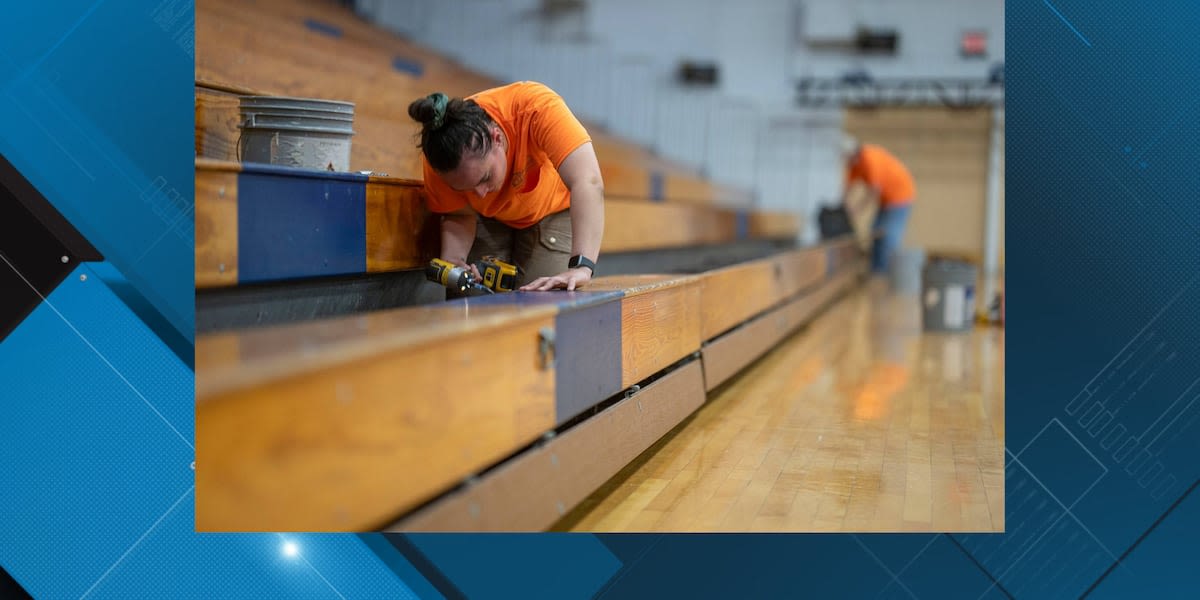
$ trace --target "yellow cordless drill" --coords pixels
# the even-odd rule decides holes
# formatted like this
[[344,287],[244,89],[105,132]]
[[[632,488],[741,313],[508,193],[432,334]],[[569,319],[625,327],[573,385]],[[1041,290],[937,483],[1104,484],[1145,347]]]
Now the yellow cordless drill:
[[518,266],[504,262],[493,256],[485,256],[475,265],[482,279],[478,282],[469,269],[438,258],[432,259],[425,272],[428,280],[460,291],[477,290],[489,293],[512,291],[515,287],[518,275],[522,272]]

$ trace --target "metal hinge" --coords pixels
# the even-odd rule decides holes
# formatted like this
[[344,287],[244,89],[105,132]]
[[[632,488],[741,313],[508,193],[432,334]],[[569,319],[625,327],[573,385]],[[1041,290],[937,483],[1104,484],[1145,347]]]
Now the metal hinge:
[[539,351],[540,365],[542,370],[554,369],[556,362],[555,337],[555,332],[552,328],[544,327],[539,330]]

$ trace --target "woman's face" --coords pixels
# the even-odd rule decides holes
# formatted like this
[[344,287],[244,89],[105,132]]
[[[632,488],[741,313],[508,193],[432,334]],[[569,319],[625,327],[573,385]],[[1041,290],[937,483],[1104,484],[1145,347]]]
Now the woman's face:
[[504,134],[494,125],[490,131],[492,137],[490,150],[481,155],[469,155],[463,156],[458,167],[452,171],[440,175],[452,189],[463,192],[474,192],[481,198],[500,189],[506,176],[506,159]]

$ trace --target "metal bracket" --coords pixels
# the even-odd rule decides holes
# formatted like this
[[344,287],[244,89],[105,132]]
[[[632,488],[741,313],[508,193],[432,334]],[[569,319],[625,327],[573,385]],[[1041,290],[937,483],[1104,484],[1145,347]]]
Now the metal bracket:
[[539,357],[542,371],[552,369],[556,366],[555,332],[552,328],[544,327],[539,330]]

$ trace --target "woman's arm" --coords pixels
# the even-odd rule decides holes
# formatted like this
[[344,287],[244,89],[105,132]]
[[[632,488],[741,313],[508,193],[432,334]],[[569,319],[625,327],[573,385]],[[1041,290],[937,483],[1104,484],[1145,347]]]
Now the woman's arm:
[[482,279],[475,266],[468,264],[467,259],[475,239],[477,219],[476,213],[468,206],[453,212],[442,214],[441,229],[441,255],[443,259],[458,265],[468,267],[477,279]]
[[[594,262],[598,261],[604,226],[604,210],[603,183],[599,166],[592,143],[588,141],[570,153],[559,166],[558,172],[571,194],[570,214],[572,226],[572,256],[580,255]],[[586,267],[579,267],[574,269],[566,269],[558,275],[540,278],[524,286],[521,290],[547,290],[563,287],[572,291],[578,286],[587,282],[592,278],[592,270]]]
[[572,225],[572,256],[579,255],[586,257],[594,262],[598,260],[604,227],[604,210],[603,183],[599,166],[592,144],[588,142],[571,153],[560,166],[560,175],[571,192],[571,200],[570,213]]

